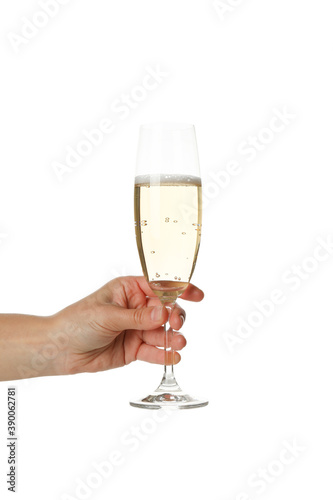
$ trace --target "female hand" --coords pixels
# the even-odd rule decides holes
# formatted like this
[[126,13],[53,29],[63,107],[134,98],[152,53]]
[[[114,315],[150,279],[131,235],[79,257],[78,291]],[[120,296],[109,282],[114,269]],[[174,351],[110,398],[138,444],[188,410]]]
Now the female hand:
[[[164,347],[164,330],[162,326],[168,319],[168,311],[154,294],[143,277],[122,277],[113,280],[89,296],[70,306],[55,315],[69,339],[68,345],[59,357],[57,371],[63,374],[69,374],[83,372],[95,372],[123,366],[137,360],[160,364],[164,364],[164,350],[157,347]],[[177,303],[170,316],[170,327],[177,331],[181,328],[185,320],[185,312]],[[175,332],[172,338],[171,348],[175,350],[173,363],[177,364],[181,358],[178,352],[187,344],[183,334]],[[180,298],[196,302],[202,300],[204,295],[202,291],[190,283]]]

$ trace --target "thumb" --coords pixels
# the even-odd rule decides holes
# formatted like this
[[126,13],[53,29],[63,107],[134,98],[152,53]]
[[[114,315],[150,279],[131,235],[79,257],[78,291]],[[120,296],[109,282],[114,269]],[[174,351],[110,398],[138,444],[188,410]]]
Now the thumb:
[[149,307],[145,307],[137,309],[128,309],[116,306],[112,307],[112,315],[111,319],[114,329],[120,331],[129,329],[142,330],[150,330],[162,325],[168,320],[168,312],[166,308],[162,306]]

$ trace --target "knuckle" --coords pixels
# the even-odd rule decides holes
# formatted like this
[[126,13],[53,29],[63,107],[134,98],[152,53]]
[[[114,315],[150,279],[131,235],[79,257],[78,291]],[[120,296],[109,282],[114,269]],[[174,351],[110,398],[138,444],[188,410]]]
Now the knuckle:
[[134,321],[136,325],[141,325],[143,323],[144,317],[144,309],[136,309],[134,312]]

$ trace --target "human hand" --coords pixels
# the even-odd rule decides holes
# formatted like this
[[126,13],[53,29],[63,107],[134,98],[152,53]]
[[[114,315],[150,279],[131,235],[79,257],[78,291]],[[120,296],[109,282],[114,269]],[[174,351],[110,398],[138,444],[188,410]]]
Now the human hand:
[[[146,281],[143,277],[122,277],[114,279],[92,294],[64,309],[52,317],[57,329],[68,336],[68,342],[66,348],[62,350],[54,361],[55,365],[54,369],[57,374],[71,374],[83,372],[96,372],[124,366],[136,360],[140,360],[152,363],[164,364],[164,350],[157,347],[164,347],[164,330],[162,326],[168,319],[168,310],[162,306],[158,298],[154,295]],[[177,303],[169,317],[170,327],[177,331],[181,328],[185,320],[185,312]],[[181,333],[175,332],[172,338],[171,346],[174,351],[174,364],[178,363],[181,358],[179,352],[186,344],[186,340]],[[181,298],[185,300],[200,302],[204,296],[203,292],[190,283]]]

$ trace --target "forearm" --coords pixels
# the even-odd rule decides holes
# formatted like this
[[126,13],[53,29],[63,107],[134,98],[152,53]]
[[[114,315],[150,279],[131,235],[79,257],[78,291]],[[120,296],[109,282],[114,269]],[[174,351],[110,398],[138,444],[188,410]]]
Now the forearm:
[[42,376],[54,375],[58,374],[57,359],[56,345],[52,341],[52,336],[56,335],[56,322],[54,316],[44,317],[13,314],[0,314],[0,381],[14,380]]

